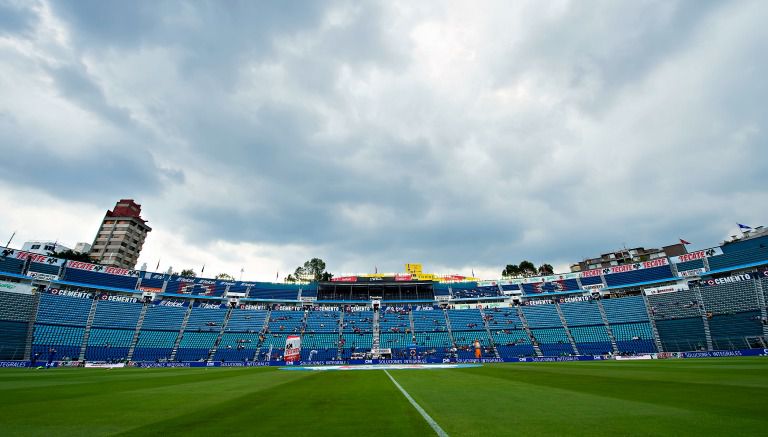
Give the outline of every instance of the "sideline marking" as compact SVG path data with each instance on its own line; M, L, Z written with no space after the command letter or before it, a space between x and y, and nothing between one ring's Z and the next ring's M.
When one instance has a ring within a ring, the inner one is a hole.
M384 372L394 384L402 393L406 398L422 416L425 420L432 428L438 436L443 437L448 437L448 435L427 413L400 385L389 373L385 368Z
M299 371L329 371L364 370L379 370L394 369L399 370L403 369L412 370L423 370L446 369L477 367L481 367L481 364L466 364L463 363L459 364L388 364L350 365L337 365L327 366L323 365L313 366L290 366L280 367L280 370Z

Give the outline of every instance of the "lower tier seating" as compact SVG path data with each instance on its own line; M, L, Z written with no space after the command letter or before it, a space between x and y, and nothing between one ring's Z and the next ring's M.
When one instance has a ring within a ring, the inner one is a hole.
M694 317L690 318L685 318L666 320L658 320L656 324L662 343L665 352L672 352L702 350L706 349L706 340L704 332L703 320L699 317Z

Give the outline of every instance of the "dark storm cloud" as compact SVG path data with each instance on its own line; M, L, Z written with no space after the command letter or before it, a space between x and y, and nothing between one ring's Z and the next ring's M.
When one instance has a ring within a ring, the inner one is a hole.
M143 2L61 1L48 4L62 36L47 38L39 16L0 2L0 28L27 48L0 54L22 78L41 77L30 97L51 93L89 117L77 128L98 130L82 137L81 153L55 153L56 140L41 134L19 132L31 125L25 106L0 106L0 132L5 158L2 177L8 184L39 168L40 178L27 184L62 198L80 197L102 204L128 191L153 209L153 223L197 247L223 242L299 246L340 266L394 268L409 260L450 267L499 266L526 258L538 262L568 262L626 245L659 246L684 238L706 246L717 243L737 216L746 221L766 215L765 164L759 157L766 147L766 63L759 54L768 51L764 21L768 13L762 2L613 2L458 4L437 8L412 3L334 2ZM75 111L66 119L81 121Z

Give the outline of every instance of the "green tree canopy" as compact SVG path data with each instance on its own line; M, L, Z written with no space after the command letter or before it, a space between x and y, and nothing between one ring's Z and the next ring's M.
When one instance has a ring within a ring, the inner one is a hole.
M219 273L219 274L215 276L215 279L231 281L234 281L235 279L234 277L226 273Z
M552 265L546 263L544 264L543 264L539 267L538 272L541 275L550 275L554 274L554 270Z
M534 264L527 260L525 260L520 262L519 267L520 271L523 276L532 276L536 274L537 270Z
M196 274L193 269L183 269L180 274L181 276L190 277L196 277Z
M82 253L71 250L65 250L67 251L53 252L48 252L49 256L63 259L77 261L93 263L94 262L87 253Z

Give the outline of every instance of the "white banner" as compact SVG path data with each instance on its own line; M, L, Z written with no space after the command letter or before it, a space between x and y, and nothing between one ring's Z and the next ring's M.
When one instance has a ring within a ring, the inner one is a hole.
M699 268L695 269L691 269L682 271L678 271L679 276L684 277L692 277L701 276L701 274L705 273L706 269L702 268Z
M582 288L583 290L592 291L597 291L601 290L606 287L605 286L604 284L600 283L601 284L583 285L582 284Z
M674 257L671 257L670 260L674 263L682 263L684 262L702 259L723 254L721 247L715 247L711 248L689 253Z
M15 282L0 281L0 291L4 291L8 292L24 294L32 294L32 288L30 284L14 283Z
M46 281L55 281L59 279L59 276L57 275L50 274L31 271L29 271L26 275L37 280Z
M653 287L644 289L644 293L647 295L651 295L668 293L689 290L689 287L687 283L679 283L681 284L676 284L668 286L658 287Z

